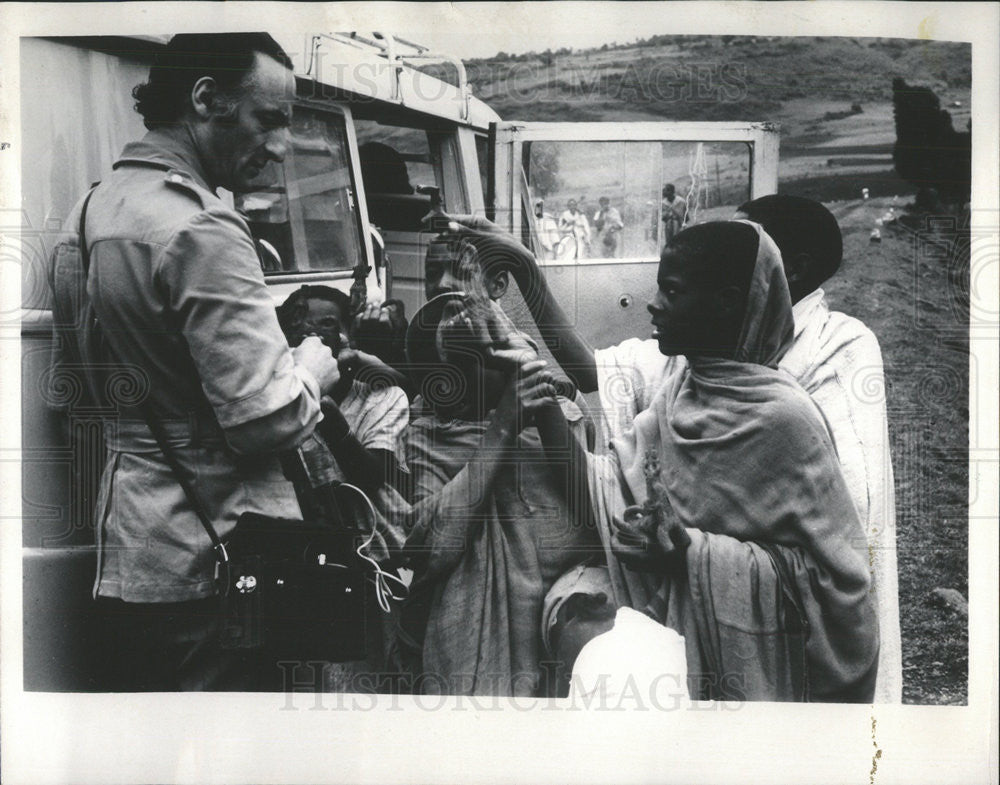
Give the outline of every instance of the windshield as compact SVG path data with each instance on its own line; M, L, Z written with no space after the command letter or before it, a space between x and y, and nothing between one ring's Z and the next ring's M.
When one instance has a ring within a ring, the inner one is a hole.
M262 183L273 183L235 197L236 206L246 217L257 243L262 265L266 274L351 270L363 257L360 226L351 175L344 118L340 115L296 105L293 116L289 149L283 164L270 164L258 180Z

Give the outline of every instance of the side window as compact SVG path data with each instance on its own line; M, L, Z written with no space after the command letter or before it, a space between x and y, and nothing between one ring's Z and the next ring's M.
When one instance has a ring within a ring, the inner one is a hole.
M351 270L363 257L360 222L352 185L344 117L298 105L293 112L289 150L282 165L270 164L258 181L267 184L251 192L235 195L235 206L246 216L258 247L266 274Z
M745 142L632 141L536 141L524 143L522 165L532 208L524 213L524 239L545 259L596 259L657 257L662 246L685 225L708 220L730 218L740 204L750 198L751 147Z
M419 128L388 124L354 118L369 221L383 231L420 232L421 220L430 211L431 196L417 192L420 186L438 186L448 211L467 212L467 202L462 185L462 174L459 169L456 141L453 134L434 132Z

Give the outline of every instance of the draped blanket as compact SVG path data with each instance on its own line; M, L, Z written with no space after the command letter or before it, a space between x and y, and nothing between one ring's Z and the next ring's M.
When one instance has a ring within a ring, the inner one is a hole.
M686 637L691 697L727 697L762 700L870 701L877 666L878 628L869 590L865 537L844 481L829 434L814 403L794 381L774 368L792 337L791 306L777 248L759 228L760 244L737 360L695 358L667 379L647 410L636 416L632 429L613 441L611 455L590 459L591 492L602 536L606 544L612 517L621 515L625 506L647 499L643 465L650 450L659 457L662 479L673 510L693 536L683 567L664 579L623 569L609 552L610 569L619 604L645 609Z
M535 696L541 689L543 649L541 630L542 603L546 592L560 575L601 548L595 532L575 524L554 481L535 428L526 429L519 437L517 454L504 466L492 488L483 487L482 467L474 458L487 424L422 418L414 422L408 435L407 457L416 485L416 501L409 521L406 547L416 572L405 626L418 640L422 629L422 691L432 693ZM578 408L565 404L574 431L584 428Z

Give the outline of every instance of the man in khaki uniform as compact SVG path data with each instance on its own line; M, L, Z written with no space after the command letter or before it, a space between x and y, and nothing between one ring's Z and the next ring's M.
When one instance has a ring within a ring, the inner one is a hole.
M108 454L97 504L98 567L94 593L108 627L106 631L108 688L129 690L234 689L254 687L250 665L219 649L212 544L135 405L145 397L168 435L219 535L225 539L244 510L276 515L272 490L284 479L274 453L296 445L310 434L320 417L319 400L340 378L335 359L315 336L290 351L281 332L247 224L215 194L215 189L244 190L271 161L281 162L286 150L295 85L288 57L267 34L176 35L151 68L149 81L132 91L149 133L126 146L112 173L94 191L87 208L85 235L91 259L85 298L71 303L62 293L58 249L53 266L57 341L77 348L89 388L113 392L96 365L127 370L139 381L135 394L112 400L117 415L104 426ZM102 347L86 329L90 311L97 319ZM69 220L75 231L80 207Z

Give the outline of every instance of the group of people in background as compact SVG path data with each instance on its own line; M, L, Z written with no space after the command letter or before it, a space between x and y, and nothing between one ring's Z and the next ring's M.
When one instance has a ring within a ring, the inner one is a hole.
M546 260L569 258L616 258L622 254L624 222L620 210L612 205L608 197L602 195L598 202L598 207L590 219L580 208L577 199L569 199L565 210L557 218L545 210L544 199L538 198L533 201L534 225L540 251L539 257ZM659 212L659 222L663 224L662 245L666 245L688 222L687 201L677 193L673 183L663 186Z
M556 218L544 210L544 202L541 198L534 201L534 210L536 233L543 257L547 259L575 259L596 256L612 256L611 251L617 246L617 234L623 227L618 211L609 207L609 200L602 196L599 209L593 216L593 228L585 213L580 210L578 200L572 199L568 200L566 209ZM611 210L617 218L617 225L609 220ZM593 245L595 238L599 245Z
M595 350L584 341L549 290L531 251L484 218L457 215L428 248L424 270L425 306L407 322L398 304L352 303L328 286L302 286L275 311L247 226L213 191L244 187L287 148L288 94L295 91L288 58L268 35L240 33L212 46L177 35L137 96L150 132L130 147L83 211L91 255L85 298L61 286L59 265L52 272L60 346L76 351L75 366L98 370L111 356L147 372L151 399L223 538L247 508L281 519L303 514L278 455L294 453L321 478L343 479L363 489L376 513L370 556L409 584L407 596L384 610L369 602L371 640L365 661L330 664L317 688L511 696L566 696L588 671L605 691L664 688L687 699L859 702L900 701L901 671L892 483L884 403L861 400L853 384L860 374L882 374L878 341L858 320L829 310L821 286L840 267L844 245L834 216L815 201L777 194L745 203L731 219L686 226L682 199L666 186L662 219L671 230L650 288L651 335ZM213 613L212 546L136 409L126 407L106 435L109 455L98 502L100 559L94 593L118 631L107 639L109 669L124 689L259 689L261 672L220 648ZM603 249L618 249L622 218L604 197L593 219ZM590 222L572 200L555 225L559 233L592 243ZM501 304L513 284L523 295L534 325L514 325ZM211 50L210 62L176 67L178 55ZM220 68L222 44L240 66ZM598 393L600 408L587 405L585 393Z

